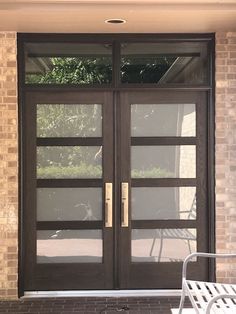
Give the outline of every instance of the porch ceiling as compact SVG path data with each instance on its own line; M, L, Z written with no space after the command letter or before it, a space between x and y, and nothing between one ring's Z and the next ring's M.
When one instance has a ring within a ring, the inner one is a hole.
M236 0L191 0L99 0L84 0L80 1L74 0L26 0L22 1L18 0L0 0L0 31L37 32L53 32L94 33L138 33L142 32L155 33L197 32L236 31ZM127 23L114 25L105 23L104 21L111 18L120 18L125 19Z

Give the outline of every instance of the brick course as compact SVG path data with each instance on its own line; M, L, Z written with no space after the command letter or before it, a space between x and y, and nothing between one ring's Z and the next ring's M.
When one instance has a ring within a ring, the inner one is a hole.
M224 32L216 34L216 250L220 253L236 253L236 65L236 32ZM227 282L236 282L236 271L235 262L228 263L224 263L219 260L217 263L217 280Z
M177 308L179 303L179 298L164 297L160 298L154 297L131 297L127 298L123 297L117 298L107 298L103 297L97 298L93 297L87 298L82 297L80 298L71 298L25 299L18 301L0 301L0 313L17 314L25 314L29 313L34 314L45 314L49 313L60 314L73 314L77 313L84 314L113 314L117 313L132 314L171 314L170 308ZM189 302L185 302L185 307L189 307Z
M17 139L18 135L17 106L17 86L16 41L16 33L12 32L0 32L0 298L12 299L17 298L17 283L18 271L17 267L18 261L18 184L18 146Z

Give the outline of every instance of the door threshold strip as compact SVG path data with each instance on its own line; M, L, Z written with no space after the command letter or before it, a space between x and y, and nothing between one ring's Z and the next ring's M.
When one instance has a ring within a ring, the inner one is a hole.
M63 297L155 297L153 296L160 297L175 297L181 295L181 290L162 290L158 289L156 290L86 290L80 291L82 290L52 291L29 291L25 292L23 298L42 298Z

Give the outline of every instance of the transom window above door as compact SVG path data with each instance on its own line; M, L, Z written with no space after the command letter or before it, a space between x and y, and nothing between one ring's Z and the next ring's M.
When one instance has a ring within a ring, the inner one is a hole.
M190 85L207 85L210 81L209 73L208 69L210 65L209 60L208 47L208 43L204 41L189 41L183 40L179 42L172 41L148 42L125 42L118 40L109 40L97 43L95 37L93 43L80 42L74 43L60 42L44 43L30 42L25 44L25 84L82 85L126 85L149 84L162 86L163 85L179 84Z

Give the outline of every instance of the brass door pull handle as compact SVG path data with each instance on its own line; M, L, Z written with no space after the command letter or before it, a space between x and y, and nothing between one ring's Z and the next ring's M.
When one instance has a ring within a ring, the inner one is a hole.
M112 201L112 196L113 192L112 183L105 183L105 227L112 227L113 215L112 211L113 211L112 205L113 199Z
M124 227L128 227L129 225L129 184L126 182L122 182L121 187L121 226Z

